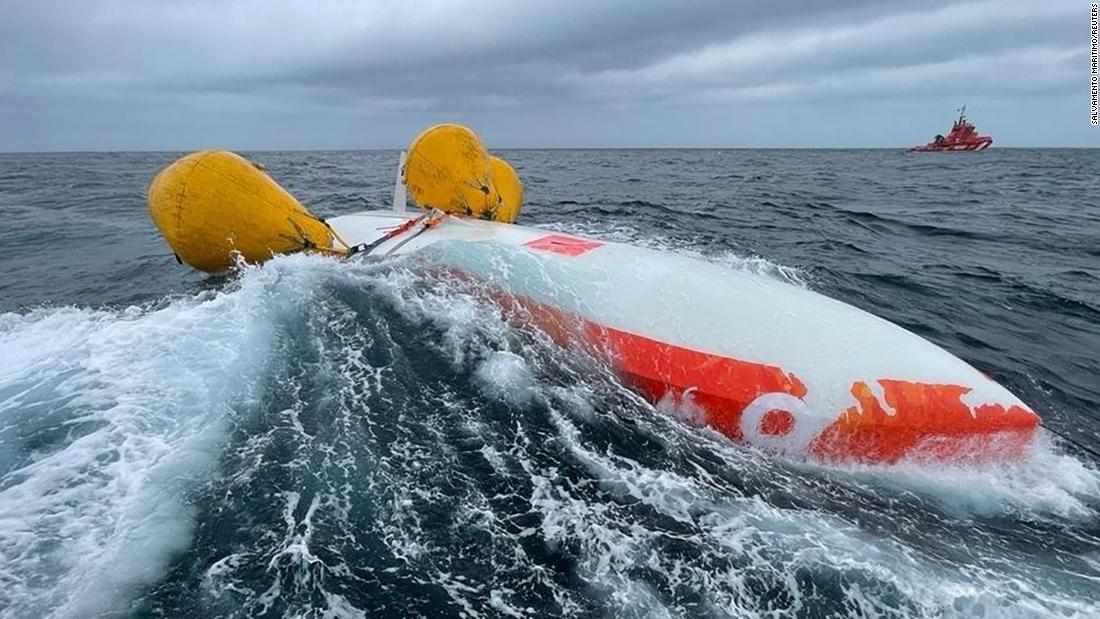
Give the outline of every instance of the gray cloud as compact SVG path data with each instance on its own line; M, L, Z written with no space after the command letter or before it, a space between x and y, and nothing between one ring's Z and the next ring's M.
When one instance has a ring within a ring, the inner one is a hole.
M258 0L178 2L135 0L27 2L0 1L0 150L233 147L238 149L399 147L427 124L451 120L469 123L496 146L902 146L944 130L958 104L968 102L979 126L1007 145L1096 145L1100 134L1088 125L1087 2L982 1L890 2L767 2L626 0L533 2L473 0L271 2Z

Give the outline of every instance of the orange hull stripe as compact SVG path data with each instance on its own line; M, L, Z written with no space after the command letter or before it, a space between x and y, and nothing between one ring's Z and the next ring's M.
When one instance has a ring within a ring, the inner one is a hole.
M960 385L928 384L884 378L879 380L889 412L864 381L852 384L853 405L843 412L812 441L807 452L819 459L891 462L907 456L946 460L1018 459L1027 455L1039 417L1023 406L980 405L971 411L961 398L972 389ZM733 440L744 440L740 425L744 408L761 395L780 392L803 400L808 389L798 377L777 366L741 360L691 349L596 323L526 297L516 297L497 291L491 296L513 317L532 322L564 346L582 344L604 355L634 388L654 402L670 397L679 402L688 397L707 413L707 423ZM799 420L788 411L767 411L761 422L760 432L773 436L792 431Z

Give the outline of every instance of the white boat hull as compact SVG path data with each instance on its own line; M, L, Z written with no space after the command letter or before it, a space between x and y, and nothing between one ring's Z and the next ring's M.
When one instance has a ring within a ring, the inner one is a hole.
M629 382L652 400L669 399L704 410L708 423L731 438L785 452L832 460L891 462L904 458L969 459L1021 458L1027 454L1039 418L1012 393L960 359L909 331L854 307L798 287L688 257L520 226L448 217L430 230L418 225L376 247L372 254L407 253L434 247L432 255L441 265L488 282L503 293L502 304L522 308L558 339L581 338L610 360ZM330 226L350 244L372 243L396 226L422 213L363 212L329 219Z

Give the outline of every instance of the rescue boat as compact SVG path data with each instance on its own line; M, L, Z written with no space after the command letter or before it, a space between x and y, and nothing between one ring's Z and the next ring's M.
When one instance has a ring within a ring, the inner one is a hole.
M323 220L313 216L263 172L232 153L196 153L162 171L149 189L150 212L179 258L201 269L216 270L232 262L210 259L236 253L256 262L285 251L319 251L343 260L419 254L444 272L481 282L508 315L533 322L564 345L583 344L617 370L625 382L651 401L689 408L724 436L769 450L826 461L890 463L905 459L952 461L1012 460L1027 457L1040 418L1010 391L954 355L903 328L857 308L806 289L696 258L516 224L523 188L508 162L495 163L471 131L453 125L431 128L414 141L397 177L394 209L354 213ZM406 189L425 211L406 211Z
M954 123L947 136L937 134L931 143L910 148L910 152L980 151L992 146L993 139L989 136L979 135L975 127L965 116L966 105L960 109L960 116Z

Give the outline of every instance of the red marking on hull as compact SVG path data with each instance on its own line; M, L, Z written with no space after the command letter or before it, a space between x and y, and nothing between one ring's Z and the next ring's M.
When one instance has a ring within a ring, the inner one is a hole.
M856 402L816 436L807 448L807 454L828 461L894 462L905 457L958 461L1017 459L1027 456L1039 418L1025 407L984 404L970 410L961 398L972 389L959 385L943 385L879 379L887 405L894 412L890 415L863 381L850 387ZM808 389L798 377L775 365L746 361L691 349L600 324L534 300L494 290L489 293L510 318L535 325L564 347L582 345L604 356L632 387L655 403L669 397L678 402L690 397L691 402L706 412L706 423L735 441L745 440L740 423L746 407L765 394L785 394L803 400ZM796 411L768 409L758 423L760 434L782 438L792 432L800 422Z
M891 462L907 456L924 459L955 460L1019 459L1027 455L1039 419L1035 413L1021 406L1006 407L996 404L980 405L971 410L961 398L972 390L960 385L920 383L883 379L879 380L889 413L865 382L857 382L850 389L858 404L849 408L817 437L810 447L812 453L820 458L883 462Z
M672 345L661 341L599 324L524 297L517 297L501 293L494 296L499 304L512 315L532 322L560 344L567 347L580 343L606 357L632 387L655 403L669 396L680 402L688 392L692 401L706 412L708 424L734 440L743 440L739 424L743 408L764 393L786 393L802 399L807 393L805 385L796 377L775 366L739 360Z
M741 414L745 407L762 394L780 392L803 398L807 392L805 385L795 376L776 366L740 360L677 346L636 334L589 323L585 326L589 338L608 351L615 366L634 387L655 402L669 396L680 400L688 391L692 402L706 411L708 424L734 440L743 440L740 426Z
M550 234L524 243L523 246L533 249L555 253L573 257L578 256L603 245L601 242L557 234Z

